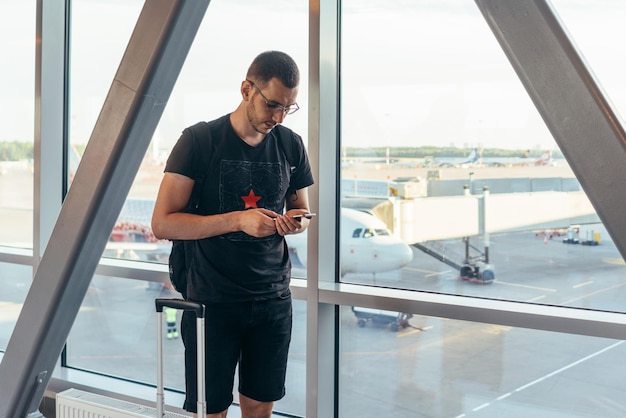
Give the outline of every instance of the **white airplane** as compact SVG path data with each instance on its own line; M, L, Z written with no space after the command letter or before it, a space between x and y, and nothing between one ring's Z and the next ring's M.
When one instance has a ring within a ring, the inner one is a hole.
M342 276L348 273L377 273L399 269L411 262L413 255L411 247L392 235L383 222L372 214L342 207L341 212L340 259ZM128 199L125 203L106 247L105 254L109 256L154 261L167 262L171 245L168 240L157 240L151 231L150 222L155 201L151 199ZM297 256L297 260L302 266L306 266L306 253L307 237L306 233L286 236L290 254Z
M552 156L552 152L550 150L546 150L534 163L536 165L553 165L555 164Z
M458 167L465 168L480 165L482 161L482 157L479 152L477 148L474 148L469 155L464 158L434 158L431 164L438 167Z
M413 253L411 247L392 234L381 220L369 213L342 207L340 223L340 263L342 276L349 273L370 273L374 274L399 269L411 262L413 258ZM289 248L303 266L307 264L307 236L305 232L297 235L290 235L286 237Z
M451 158L446 159L440 158L435 158L431 164L441 167L455 167L466 168L480 166L528 166L555 165L551 150L544 151L540 157L534 159L529 156L528 150L525 155L521 157L482 157L482 152L475 147L465 159Z
M505 157L497 158L499 157L484 158L480 161L485 165L490 166L539 166L547 165L556 166L557 165L552 156L552 151L546 149L539 158L532 158L527 155L520 157ZM528 154L527 150L526 154Z

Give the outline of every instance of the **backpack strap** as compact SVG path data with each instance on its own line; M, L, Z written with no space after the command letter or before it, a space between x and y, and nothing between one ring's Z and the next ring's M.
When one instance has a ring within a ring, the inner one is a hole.
M211 136L208 123L204 122L199 122L189 128L192 136L192 149L194 154L192 163L193 165L192 169L195 183L187 206L186 211L193 213L199 210L200 198L204 183L206 172L205 168L202 163L204 158L207 154L205 151L209 148Z
M297 167L295 164L297 164L298 158L295 152L293 133L289 130L289 135L286 135L286 132L282 131L287 129L280 125L271 131L276 133L277 141L279 147L285 156L289 165L288 171L290 176Z

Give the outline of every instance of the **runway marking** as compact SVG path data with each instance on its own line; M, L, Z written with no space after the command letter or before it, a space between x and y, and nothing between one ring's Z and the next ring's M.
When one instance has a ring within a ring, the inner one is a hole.
M624 343L624 341L618 341L612 345L605 348L587 356L568 365L554 371L534 381L515 389L515 392L519 392L527 388L545 380L549 378L565 371L571 368L595 357L620 345Z
M438 276L448 274L452 271L451 270L441 271L436 271L421 269L409 267L404 267L403 270L413 271L416 272L425 273L425 277Z
M428 277L437 276L441 276L446 275L451 273L451 270L446 270L448 271L437 272L433 272L425 275L425 277L430 278Z
M575 285L574 284L573 288L577 288L586 286L594 283L594 281L592 280L590 281L589 281Z
M496 282L500 284L511 286L526 288L536 290L541 290L551 292L555 292L558 290L556 289L539 287L537 286L532 286L519 284L515 283L505 282L498 280L494 282Z
M565 306L573 302L578 300L585 299L591 296L609 291L616 288L626 285L626 282L622 283L620 283L610 287L593 292L589 293L585 293L585 294L575 298L565 301L561 302L563 303L561 304Z
M433 328L433 326L427 326L429 327L419 328L415 328L411 330L397 334L397 338L402 338L411 335L419 333Z
M407 270L419 272L427 273L431 273L435 272L433 270L429 270L421 269L410 267L405 267L402 269Z
M626 261L625 263L624 259L618 258L606 258L602 260L602 261L608 264L622 265L626 265Z
M527 302L534 302L538 301L547 297L546 295L543 295L539 296L525 301Z
M612 349L624 343L626 341L619 341L598 351L567 365L533 381L519 387L512 391L499 396L492 402L485 403L473 409L472 412L474 412L483 409L496 401L502 400L510 396L514 393L519 392L565 371ZM468 415L465 413L456 416L455 418L462 418Z
M472 411L478 411L487 407L491 404L490 403L486 403L484 404L479 406L473 409Z
M509 326L494 325L489 326L483 329L483 332L498 335L502 333L502 332L509 331L513 328Z

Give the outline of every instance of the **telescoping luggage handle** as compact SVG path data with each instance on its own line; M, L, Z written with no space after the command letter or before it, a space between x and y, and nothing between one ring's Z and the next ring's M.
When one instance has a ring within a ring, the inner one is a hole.
M163 369L163 325L162 315L164 307L170 307L175 309L194 312L196 316L197 340L197 391L197 416L202 417L206 416L205 386L205 368L204 364L205 360L205 329L204 325L205 319L205 306L202 304L181 299L156 298L155 301L157 316L157 403L157 417L160 418L164 417L164 392Z

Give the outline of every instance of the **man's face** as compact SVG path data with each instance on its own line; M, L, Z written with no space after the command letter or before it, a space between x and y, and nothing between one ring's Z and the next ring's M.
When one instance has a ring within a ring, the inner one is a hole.
M287 114L297 108L296 101L298 90L297 86L292 89L285 87L277 78L273 78L263 87L250 80L246 81L250 84L250 91L251 95L247 108L247 115L250 125L255 131L264 135L268 134L276 125L282 123Z

